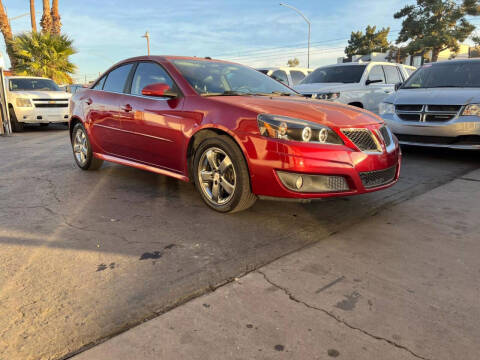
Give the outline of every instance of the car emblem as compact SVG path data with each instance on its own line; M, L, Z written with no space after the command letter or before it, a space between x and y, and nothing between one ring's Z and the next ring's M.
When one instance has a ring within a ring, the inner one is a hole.
M55 101L53 100L48 101L49 104L55 104Z

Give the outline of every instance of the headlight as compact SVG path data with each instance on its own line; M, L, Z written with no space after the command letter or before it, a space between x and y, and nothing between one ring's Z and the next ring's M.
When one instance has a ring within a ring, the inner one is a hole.
M338 93L318 93L313 95L315 95L313 98L324 100L334 100L339 98L340 97L340 93L336 92Z
M463 111L462 115L467 116L480 116L480 104L468 104Z
M379 114L382 115L387 114L391 114L395 113L395 108L394 104L390 103L383 103L383 102L379 104Z
M26 98L17 98L16 101L16 106L19 107L32 107L32 105L30 99Z
M259 129L262 136L278 139L306 142L325 144L344 144L341 139L333 130L326 126L304 120L269 114L260 114L257 118Z

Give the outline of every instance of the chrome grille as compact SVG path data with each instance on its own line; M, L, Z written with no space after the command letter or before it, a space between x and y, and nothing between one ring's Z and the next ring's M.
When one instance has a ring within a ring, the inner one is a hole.
M396 105L395 107L397 116L403 121L418 122L446 122L451 120L457 116L461 110L462 106L460 105L412 105Z
M397 168L398 167L395 166L382 170L366 172L360 172L360 177L365 188L372 188L377 187L391 183L395 178Z
M359 129L342 129L342 133L356 146L359 150L369 152L382 152L380 145L376 140L370 130L363 128Z
M59 99L39 98L36 98L32 99L34 106L38 108L59 108L68 107L69 102L68 98Z

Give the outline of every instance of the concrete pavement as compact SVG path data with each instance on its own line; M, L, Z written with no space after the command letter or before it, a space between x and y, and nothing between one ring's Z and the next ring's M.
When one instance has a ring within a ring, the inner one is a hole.
M480 351L478 337L480 333L480 263L477 258L480 253L480 169L413 199L385 210L354 226L343 230L307 248L284 257L206 295L202 296L78 355L74 360L133 359L332 359L453 359L476 360Z

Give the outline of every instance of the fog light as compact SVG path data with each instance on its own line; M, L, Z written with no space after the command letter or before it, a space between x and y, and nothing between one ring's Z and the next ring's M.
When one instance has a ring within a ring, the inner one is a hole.
M302 176L298 176L298 177L295 184L296 188L299 189L303 186L303 180Z
M310 175L277 171L277 173L283 185L290 190L297 192L308 193L344 192L350 190L350 188L345 177L333 175Z

